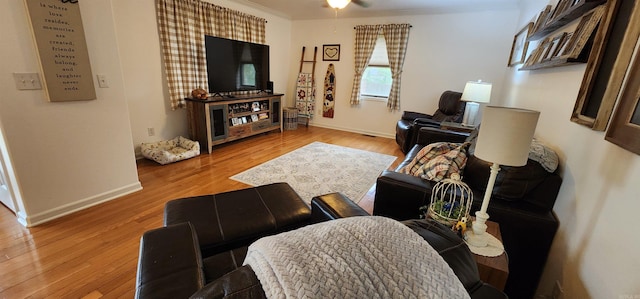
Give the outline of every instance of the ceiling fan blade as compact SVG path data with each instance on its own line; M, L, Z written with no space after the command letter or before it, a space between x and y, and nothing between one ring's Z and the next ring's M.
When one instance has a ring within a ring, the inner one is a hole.
M363 7L366 8L370 6L370 3L366 2L368 1L358 0L351 0L351 2L355 4Z

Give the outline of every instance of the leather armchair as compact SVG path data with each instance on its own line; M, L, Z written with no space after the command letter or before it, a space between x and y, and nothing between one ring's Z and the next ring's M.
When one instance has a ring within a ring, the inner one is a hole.
M416 143L417 133L420 127L439 127L441 122L461 122L464 114L466 104L460 100L462 93L453 91L444 91L440 97L437 110L431 115L418 112L405 111L396 126L396 141L400 147L403 153L407 153L413 146Z

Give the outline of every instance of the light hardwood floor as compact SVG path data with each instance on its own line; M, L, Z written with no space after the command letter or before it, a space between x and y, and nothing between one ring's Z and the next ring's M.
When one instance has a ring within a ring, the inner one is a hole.
M138 161L138 174L143 190L29 229L18 224L13 214L6 208L0 206L0 298L132 298L134 294L140 235L147 230L162 226L163 209L165 202L177 198L230 191L247 187L247 185L228 179L233 175L315 141L328 143L402 157L404 156L393 139L367 136L359 134L321 128L301 126L297 130L256 136L228 144L215 147L212 154L203 154L195 158L164 166L145 160ZM373 186L360 203L371 214L375 190ZM391 165L392 169L401 161L400 157Z

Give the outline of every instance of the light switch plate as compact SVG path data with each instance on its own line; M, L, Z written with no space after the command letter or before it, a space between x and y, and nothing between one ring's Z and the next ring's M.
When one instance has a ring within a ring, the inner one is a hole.
M16 85L17 90L37 90L42 89L42 87L38 73L13 73L14 78Z
M109 86L108 81L106 75L96 75L98 82L100 88L108 88Z

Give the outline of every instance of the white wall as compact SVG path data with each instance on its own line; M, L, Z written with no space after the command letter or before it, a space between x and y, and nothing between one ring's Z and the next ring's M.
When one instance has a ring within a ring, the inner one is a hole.
M312 59L313 47L317 46L319 50L318 58L319 62L316 66L316 116L310 123L314 125L393 138L396 123L403 111L408 110L432 113L436 110L439 97L444 90L462 91L467 81L480 79L493 83L493 99L500 98L508 57L519 12L515 10L470 13L364 18L318 20L294 21L291 53L293 53L292 61L299 57L303 45L307 48L306 60ZM355 33L354 26L366 24L385 24L389 23L408 23L412 25L403 72L401 91L401 111L390 112L384 101L362 101L360 106L354 108L349 104L354 72L354 56L353 52ZM340 61L334 63L337 81L335 115L333 119L322 117L322 88L327 67L332 62L322 61L321 53L323 44L341 44ZM295 80L299 67L298 62L291 65L286 98L289 106L294 106ZM310 71L310 67L305 66L305 71Z
M505 81L504 100L506 105L541 110L536 136L555 148L561 157L561 174L564 180L554 209L560 221L560 227L553 244L550 257L538 290L538 294L550 294L557 279L565 289L565 298L638 298L640 294L640 255L640 234L635 232L640 204L640 157L604 140L604 132L597 132L571 122L570 118L585 69L585 64L533 71L519 71L515 68L511 68ZM522 12L518 28L530 21L545 5L549 4L547 0L528 0Z
M80 6L93 74L105 74L109 80L110 88L96 88L97 99L89 101L49 103L43 90L21 91L16 89L12 76L13 72L40 72L34 43L23 1L3 1L0 5L0 31L2 36L0 86L3 92L0 102L0 121L19 190L13 190L17 193L19 220L26 225L36 224L109 199L140 189L132 147L128 110L124 95L123 80L109 0L81 1Z
M188 129L186 109L171 110L162 60L156 21L155 0L149 0L131 1L127 0L113 0L114 15L125 84L125 94L129 107L133 139L135 149L139 156L139 143L170 139L180 135L188 137ZM289 54L291 38L291 22L287 20L241 4L227 0L209 2L266 19L266 42L270 47L270 79L274 82L275 92L285 92L285 84L288 80L288 73L289 65L293 62ZM154 128L156 136L148 136L147 128Z

